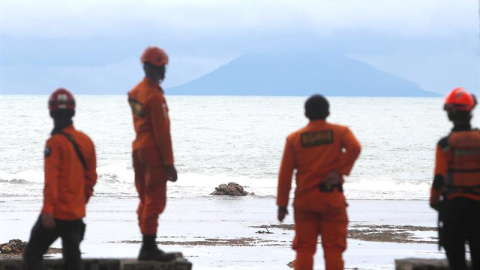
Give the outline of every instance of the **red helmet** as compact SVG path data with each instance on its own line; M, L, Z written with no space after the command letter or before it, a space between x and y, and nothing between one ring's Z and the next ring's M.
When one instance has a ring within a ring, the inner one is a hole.
M446 97L444 104L444 110L448 111L453 110L470 111L475 107L477 103L476 99L474 95L467 92L464 88L460 87L457 87L452 90Z
M160 66L167 65L168 63L168 56L164 50L160 48L156 47L147 47L143 53L141 57L141 62L144 63L148 62L156 66Z
M75 108L75 100L72 94L67 90L63 88L59 88L52 93L49 99L48 107L50 111L55 111L61 109L69 109L74 110Z

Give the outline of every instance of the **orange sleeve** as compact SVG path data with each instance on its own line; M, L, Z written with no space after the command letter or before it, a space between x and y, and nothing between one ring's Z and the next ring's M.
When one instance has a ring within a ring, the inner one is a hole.
M89 148L91 148L89 156L87 158L87 169L85 173L85 196L87 203L89 199L93 194L93 188L96 183L98 175L97 176L96 167L96 158L95 147L92 141L89 138Z
M294 154L293 147L288 137L287 138L279 172L278 184L277 191L277 206L284 207L288 206L290 192L292 184L292 178L295 167L295 159Z
M448 155L449 151L442 151L441 145L437 144L435 156L434 180L440 177L442 178L440 179L445 179L448 169L448 162L449 158ZM430 204L434 204L438 203L444 191L444 188L438 189L434 188L434 183L432 183L432 186L430 190Z
M150 111L150 118L152 122L153 131L157 147L161 155L164 165L173 165L174 163L173 153L172 146L170 130L168 115L166 104L163 99L159 95L155 95L150 101L149 107Z
M449 156L448 158L449 151L442 151L441 146L437 145L436 149L435 158L435 162L434 175L441 175L445 178L448 170Z
M47 141L45 150L44 165L44 175L45 179L44 192L44 200L41 214L53 214L53 211L57 203L58 193L58 181L60 166L60 162L62 159L62 151L60 143L52 138Z
M345 150L341 155L339 160L337 164L338 167L336 168L339 173L343 175L349 175L352 168L361 151L361 145L350 130L350 129L346 128L345 132L344 132L342 138L342 146Z

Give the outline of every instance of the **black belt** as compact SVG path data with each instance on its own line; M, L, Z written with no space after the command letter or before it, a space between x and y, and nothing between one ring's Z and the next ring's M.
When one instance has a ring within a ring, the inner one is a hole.
M343 185L340 183L333 185L329 188L328 189L325 183L322 183L318 185L318 186L321 192L333 192L333 191L336 187L340 193L343 193Z

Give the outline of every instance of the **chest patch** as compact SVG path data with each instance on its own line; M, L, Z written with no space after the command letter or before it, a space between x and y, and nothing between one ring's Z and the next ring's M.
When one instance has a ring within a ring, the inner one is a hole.
M143 103L140 102L136 100L129 98L129 104L131 108L133 113L138 116L143 118L144 116L145 118L145 112Z
M333 130L322 130L324 131L306 133L302 133L301 136L301 141L302 147L311 147L333 143Z
M44 156L47 157L49 157L51 153L51 149L52 148L48 147L46 148L45 148L44 152Z

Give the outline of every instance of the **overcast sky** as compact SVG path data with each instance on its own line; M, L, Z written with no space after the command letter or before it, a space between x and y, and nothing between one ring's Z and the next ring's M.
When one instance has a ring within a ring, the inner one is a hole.
M184 83L215 69L240 55L252 52L268 52L291 53L302 51L329 50L338 50L383 70L397 74L420 84L424 89L442 93L457 85L463 85L479 92L480 83L479 20L479 0L297 0L293 1L269 0L140 0L132 1L68 0L54 1L0 0L0 92L12 92L11 88L21 87L35 91L18 73L26 71L50 77L38 83L40 93L57 84L78 86L80 92L88 93L87 86L96 83L102 88L119 87L108 82L122 77L124 83L133 83L139 80L141 73L138 57L147 45L156 45L165 48L171 58L165 86L172 86ZM132 86L126 85L119 93L125 93ZM86 76L90 84L82 84Z

